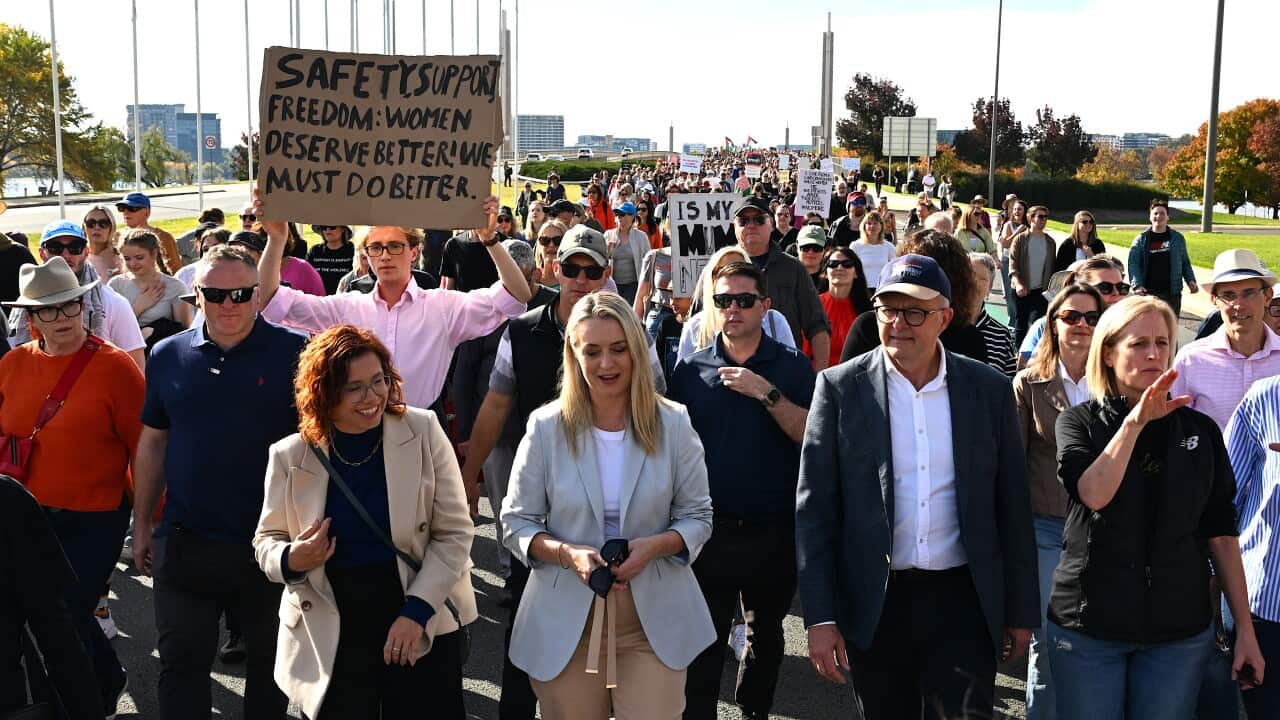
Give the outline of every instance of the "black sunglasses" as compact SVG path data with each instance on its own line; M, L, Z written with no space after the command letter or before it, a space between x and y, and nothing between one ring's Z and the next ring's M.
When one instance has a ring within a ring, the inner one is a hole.
M86 219L84 222L84 226L89 229L96 228L109 229L112 224L110 220L104 219Z
M544 247L554 246L558 246L561 242L563 236L545 236L545 235L538 238L538 243Z
M744 216L741 215L736 218L736 224L741 227L745 227L753 223L759 227L767 223L767 215L759 214Z
M506 216L500 216L496 218L496 222L501 223L505 223L512 222L513 218Z
M256 220L256 215L249 213L251 214L242 214L239 216L241 220L254 221Z
M851 269L855 267L857 261L850 259L843 260L829 260L827 264L827 269L833 269L840 268Z
M64 243L50 240L41 244L49 255L60 255L65 252L69 252L74 255L78 255L84 252L87 247L87 242L80 240L75 240L68 243Z
M313 230L317 233L323 233L331 229L336 229L336 226L318 225L314 225ZM254 219L251 216L250 219Z
M249 302L252 298L257 285L247 287L228 289L205 287L199 287L199 291L203 296L206 302L218 305L222 304L229 296L234 304L243 304Z
M1118 283L1104 282L1100 282L1092 285L1098 292L1104 295L1109 295L1115 293L1121 295L1126 295L1130 292L1131 288L1129 284L1122 282Z
M1074 310L1066 310L1059 313L1057 317L1060 320L1072 326L1078 325L1083 320L1090 327L1096 327L1101 317L1101 312L1095 311L1089 311L1085 312Z
M735 301L740 309L751 309L761 297L752 293L743 293L733 294L723 293L713 295L712 299L715 306L720 309L728 309Z
M574 279L578 277L580 273L585 273L586 277L591 280L598 280L602 278L605 272L605 268L597 265L583 266L565 263L561 263L561 273L567 278Z
M135 212L144 209L140 206L124 205L117 205L117 210L121 212Z

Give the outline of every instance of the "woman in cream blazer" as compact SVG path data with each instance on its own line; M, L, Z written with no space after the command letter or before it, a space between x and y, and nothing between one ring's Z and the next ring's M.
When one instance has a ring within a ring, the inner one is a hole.
M403 406L398 375L392 368L388 351L370 332L341 325L313 338L300 358L295 388L301 432L275 443L270 450L264 506L253 544L257 562L272 581L284 583L275 674L278 685L312 720L419 717L429 700L432 717L462 719L462 634L446 599L450 599L463 625L478 616L469 573L473 529L454 453L433 412ZM417 573L366 526L309 445L317 445L396 548L422 563Z
M563 383L560 399L533 413L517 455L502 512L505 546L532 570L517 613L509 647L511 661L529 675L546 720L605 720L612 713L620 720L679 718L683 710L685 667L717 637L690 565L711 534L712 511L702 446L683 407L658 397L648 370L646 334L628 303L615 293L599 292L579 300L567 324ZM606 542L620 538L629 542L629 558L610 567L614 581L603 599L586 582L606 562L600 553Z

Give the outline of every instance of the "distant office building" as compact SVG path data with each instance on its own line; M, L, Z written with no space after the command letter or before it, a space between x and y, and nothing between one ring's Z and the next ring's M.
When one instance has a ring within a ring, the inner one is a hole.
M1122 144L1122 138L1116 135L1100 134L1089 134L1089 139L1093 144L1099 148L1107 148L1114 151L1120 151Z
M616 153L628 148L634 152L645 152L657 150L657 143L647 138L631 138L617 137L610 135L578 135L576 148L588 148L599 151Z
M525 115L518 115L518 144L520 151L541 150L558 150L565 147L564 130L564 115Z
M160 129L166 141L180 151L187 153L193 160L198 157L197 146L203 144L205 162L221 163L223 156L220 119L216 113L202 113L201 137L197 138L196 113L186 113L184 104L144 104L139 106L138 115L140 130L144 133L153 126ZM126 136L132 141L135 106L130 104L127 108Z
M682 154L704 154L707 149L707 145L704 143L686 143L682 145Z
M955 137L963 130L937 130L936 136L938 145L954 145Z
M1155 147L1171 140L1169 135L1158 133L1147 133L1125 133L1121 138L1121 143L1120 147L1121 151L1144 149Z

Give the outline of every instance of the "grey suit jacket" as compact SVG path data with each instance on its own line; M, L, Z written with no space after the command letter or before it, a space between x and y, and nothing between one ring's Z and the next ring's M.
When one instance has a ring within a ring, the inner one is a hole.
M566 667L584 631L594 594L571 569L562 569L558 563L539 563L528 556L529 544L538 533L548 533L559 540L600 548L604 542L604 506L594 442L588 433L577 438L578 453L573 453L563 428L559 403L554 402L532 413L515 459L501 515L505 546L520 560L531 567L531 575L518 609L510 642L510 660L536 680L551 681ZM647 639L660 661L672 669L683 669L717 638L707 607L690 565L712 533L712 510L702 445L683 406L659 399L660 443L656 454L647 457L628 431L620 513L623 537L636 538L675 529L685 540L686 553L653 561L629 585Z
M807 626L833 620L856 647L868 648L879 623L890 569L894 494L885 350L875 350L819 374L803 442L797 501L798 582ZM1041 624L1035 545L1025 466L1009 379L986 365L948 352L946 357L961 542L997 656L1004 627L1035 628Z

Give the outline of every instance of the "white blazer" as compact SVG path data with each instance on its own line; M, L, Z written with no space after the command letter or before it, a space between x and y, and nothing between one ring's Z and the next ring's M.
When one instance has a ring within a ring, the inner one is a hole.
M574 455L564 431L559 403L552 403L532 413L514 462L508 493L502 506L503 544L532 570L516 616L510 644L510 661L538 681L551 681L564 670L580 640L595 595L572 570L530 559L527 551L534 535L545 532L562 541L600 548L604 542L604 503L593 439L588 432L577 438L578 453ZM620 502L621 531L625 538L637 538L675 529L685 541L686 552L652 561L629 585L647 639L661 662L673 669L684 669L717 637L703 596L690 565L712 533L712 508L702 445L684 406L659 398L660 441L656 453L648 457L627 430Z

